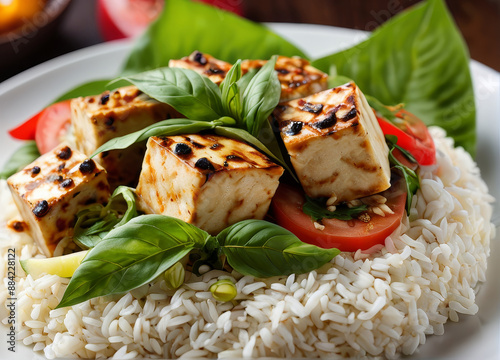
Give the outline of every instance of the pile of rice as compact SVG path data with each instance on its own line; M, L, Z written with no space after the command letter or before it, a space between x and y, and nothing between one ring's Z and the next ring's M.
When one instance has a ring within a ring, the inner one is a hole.
M128 359L138 357L156 358L201 357L235 358L242 357L321 357L339 355L343 357L380 357L395 358L402 354L411 354L432 334L443 334L446 321L459 321L459 314L475 314L478 310L475 300L475 288L485 277L490 239L494 234L494 227L490 222L492 200L474 162L462 148L453 149L453 143L439 128L431 128L437 147L437 165L420 169L421 188L414 200L409 218L387 239L384 247L374 254L363 252L340 254L331 263L311 273L263 280L219 271L210 271L199 277L192 275L184 285L175 292L167 290L162 280L120 296L97 298L71 307L53 310L61 298L69 280L49 275L36 279L30 276L18 278L18 340L38 351L43 351L47 358L67 357ZM6 259L7 248L15 247L22 259L40 255L28 235L13 232L2 226L0 233L2 259ZM235 280L238 291L237 301L225 303L215 301L208 290L211 284L222 277ZM0 224L19 216L4 184L0 191L0 202L5 215ZM3 288L0 301L5 302L7 293ZM2 308L1 319L8 315Z

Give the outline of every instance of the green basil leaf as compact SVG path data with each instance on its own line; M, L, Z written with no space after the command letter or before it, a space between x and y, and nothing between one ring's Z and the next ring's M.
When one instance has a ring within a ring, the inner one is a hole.
M231 68L222 82L220 86L221 91L222 105L224 113L227 114L237 120L239 128L243 126L242 121L242 107L241 92L238 85L238 82L241 78L241 62L239 59Z
M99 204L92 205L88 208L80 211L77 215L77 220L74 230L74 240L82 249L95 247L113 228L123 225L138 215L136 205L135 193L133 189L125 186L119 186L113 193L108 203L105 207Z
M176 263L194 249L203 247L205 243L211 236L207 233L181 220L161 215L144 215L131 220L126 224L113 230L89 252L74 274L57 308L74 305L95 297L126 292L150 282Z
M222 110L221 95L219 88L208 78L190 69L165 67L129 76L122 78L129 81L149 96L161 102L169 104L175 109L188 118L207 121L215 120L221 117L223 112Z
M295 235L278 225L261 220L246 220L237 223L227 228L217 235L222 251L226 256L228 262L235 270L244 275L249 275L262 278L267 277L288 275L293 273L300 274L314 270L322 266L341 252L336 249L325 249L301 242Z
M357 218L358 215L368 210L368 206L364 204L350 208L346 206L342 205L337 206L335 211L331 211L327 210L326 205L326 199L313 199L306 195L306 200L302 208L302 210L305 214L310 216L314 221L318 221L324 218L331 219L333 218L341 220L349 220Z
M245 128L252 136L258 136L262 127L274 109L278 105L281 93L281 86L276 73L275 67L277 56L273 56L256 74L250 81L243 94L243 112Z
M428 125L442 126L455 140L456 145L462 146L473 155L475 151L475 110L473 90L469 67L469 58L465 44L450 15L443 0L428 0L393 18L377 29L369 39L347 50L316 60L311 64L326 72L334 64L338 73L353 79L362 91L375 97L385 104L406 103L406 109L419 117Z
M173 135L198 133L205 130L213 129L216 126L231 122L224 120L217 120L209 122L184 119L168 119L156 123L136 132L109 140L95 151L91 156L91 158L102 152L118 149L124 149L138 142L144 141L153 136L168 136Z
M12 175L16 173L31 163L38 158L40 154L35 141L28 141L21 146L14 153L9 159L0 173L0 179L6 179Z
M170 59L176 59L186 56L196 50L210 54L217 58L233 63L240 59L266 59L275 54L290 56L296 55L306 57L302 51L270 30L266 26L252 22L220 9L197 2L185 0L167 0L161 15L136 42L132 51L125 63L124 74L131 74L163 66L167 66Z

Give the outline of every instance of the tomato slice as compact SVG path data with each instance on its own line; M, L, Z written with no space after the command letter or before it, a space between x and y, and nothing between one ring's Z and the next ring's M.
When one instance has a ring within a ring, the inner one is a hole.
M383 118L377 117L377 119L382 130L385 135L395 135L398 139L397 144L412 154L417 162L421 165L431 165L436 163L436 152L434 142L425 124L413 114L403 109L398 111L395 116L398 119L402 120L394 124Z
M70 105L70 100L66 100L61 102L53 104L41 111L38 115L38 119L36 127L35 138L37 146L41 154L43 154L49 151L61 143L63 137L66 133L70 125L71 112Z
M399 225L405 212L406 193L398 183L382 194L388 199L386 204L393 210L394 214L388 214L384 217L373 214L370 221L366 223L358 219L346 221L335 219L323 219L322 222L325 227L322 231L315 228L313 220L307 215L302 212L302 207L305 201L304 193L299 189L286 184L280 184L272 202L272 210L277 223L293 233L304 242L316 245L323 248L337 248L342 251L350 251L365 250L377 244L384 244L385 240Z

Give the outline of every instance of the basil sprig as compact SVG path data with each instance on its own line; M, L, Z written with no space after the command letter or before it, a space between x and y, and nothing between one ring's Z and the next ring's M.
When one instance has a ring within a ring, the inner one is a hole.
M306 195L306 200L302 208L302 210L305 214L310 216L314 221L319 221L324 218L331 219L333 218L341 220L350 220L356 218L360 214L368 209L368 206L364 204L350 208L344 205L337 206L335 211L331 211L327 210L326 201L327 199L324 198L314 199Z
M336 249L325 249L303 243L293 234L277 225L261 220L246 220L235 224L225 229L215 237L200 229L179 219L162 215L144 215L135 218L123 225L112 230L90 250L74 274L57 308L71 306L95 297L126 292L150 282L194 250L202 254L203 258L216 268L222 265L221 258L225 257L226 261L237 271L244 275L263 277L305 273L321 267L341 252Z
M89 252L75 272L57 308L74 305L95 297L126 292L152 281L180 260L195 248L202 248L206 241L211 235L181 220L159 215L148 215L134 218L126 224L113 230Z
M407 191L406 210L409 215L413 196L416 193L420 186L419 178L415 171L402 164L393 154L394 150L397 149L410 161L416 164L417 163L414 157L406 150L397 145L397 137L393 135L385 135L386 142L389 147L389 161L392 167L399 170L402 174L405 180Z
M125 186L119 186L113 193L107 205L98 204L94 204L78 212L77 219L74 230L74 241L82 248L86 249L94 247L114 228L121 226L125 224L138 215L136 208L136 204L135 193L133 189Z

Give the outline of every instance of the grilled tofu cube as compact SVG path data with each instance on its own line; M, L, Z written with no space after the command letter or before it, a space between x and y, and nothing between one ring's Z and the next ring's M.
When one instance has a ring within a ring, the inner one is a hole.
M388 159L388 148L383 134L373 112L359 88L353 82L348 84L318 93L305 98L295 100L279 105L273 113L274 119L278 121L281 136L288 151L293 166L306 193L312 197L336 197L336 203L351 200L380 192L390 187L390 167Z
M105 170L83 154L65 144L61 144L53 150L45 154L19 172L11 176L7 181L16 204L24 220L28 223L30 233L44 254L51 257L57 244L63 237L72 236L75 216L82 206L93 203L104 203L108 201L110 191Z
M184 117L169 106L152 99L133 86L129 86L99 95L74 99L71 103L71 119L74 135L74 145L76 149L89 156L102 145L111 139L128 134L146 127L156 122L174 117ZM96 159L107 171L109 182L112 188L122 184L134 186L137 182L145 150L145 144L137 144L126 149L112 151L100 154Z
M290 57L279 56L276 63L275 69L278 74L278 78L281 84L281 95L280 102L287 101L310 95L327 89L327 74L326 74L310 65L309 61L298 57ZM246 73L252 69L259 69L268 61L264 60L246 60L241 63L242 73Z
M198 51L194 51L191 55L178 59L171 59L169 62L169 67L175 67L189 69L193 70L202 75L206 76L216 84L219 85L224 79L228 71L231 69L232 65L224 61L217 59L210 55L202 53Z
M167 215L181 219L209 232L215 234L232 224L245 219L262 219L265 215L279 183L279 179L283 172L283 168L270 161L266 156L243 142L215 135L195 135L161 137L151 137L148 142L148 146L137 190L140 205L145 212Z

